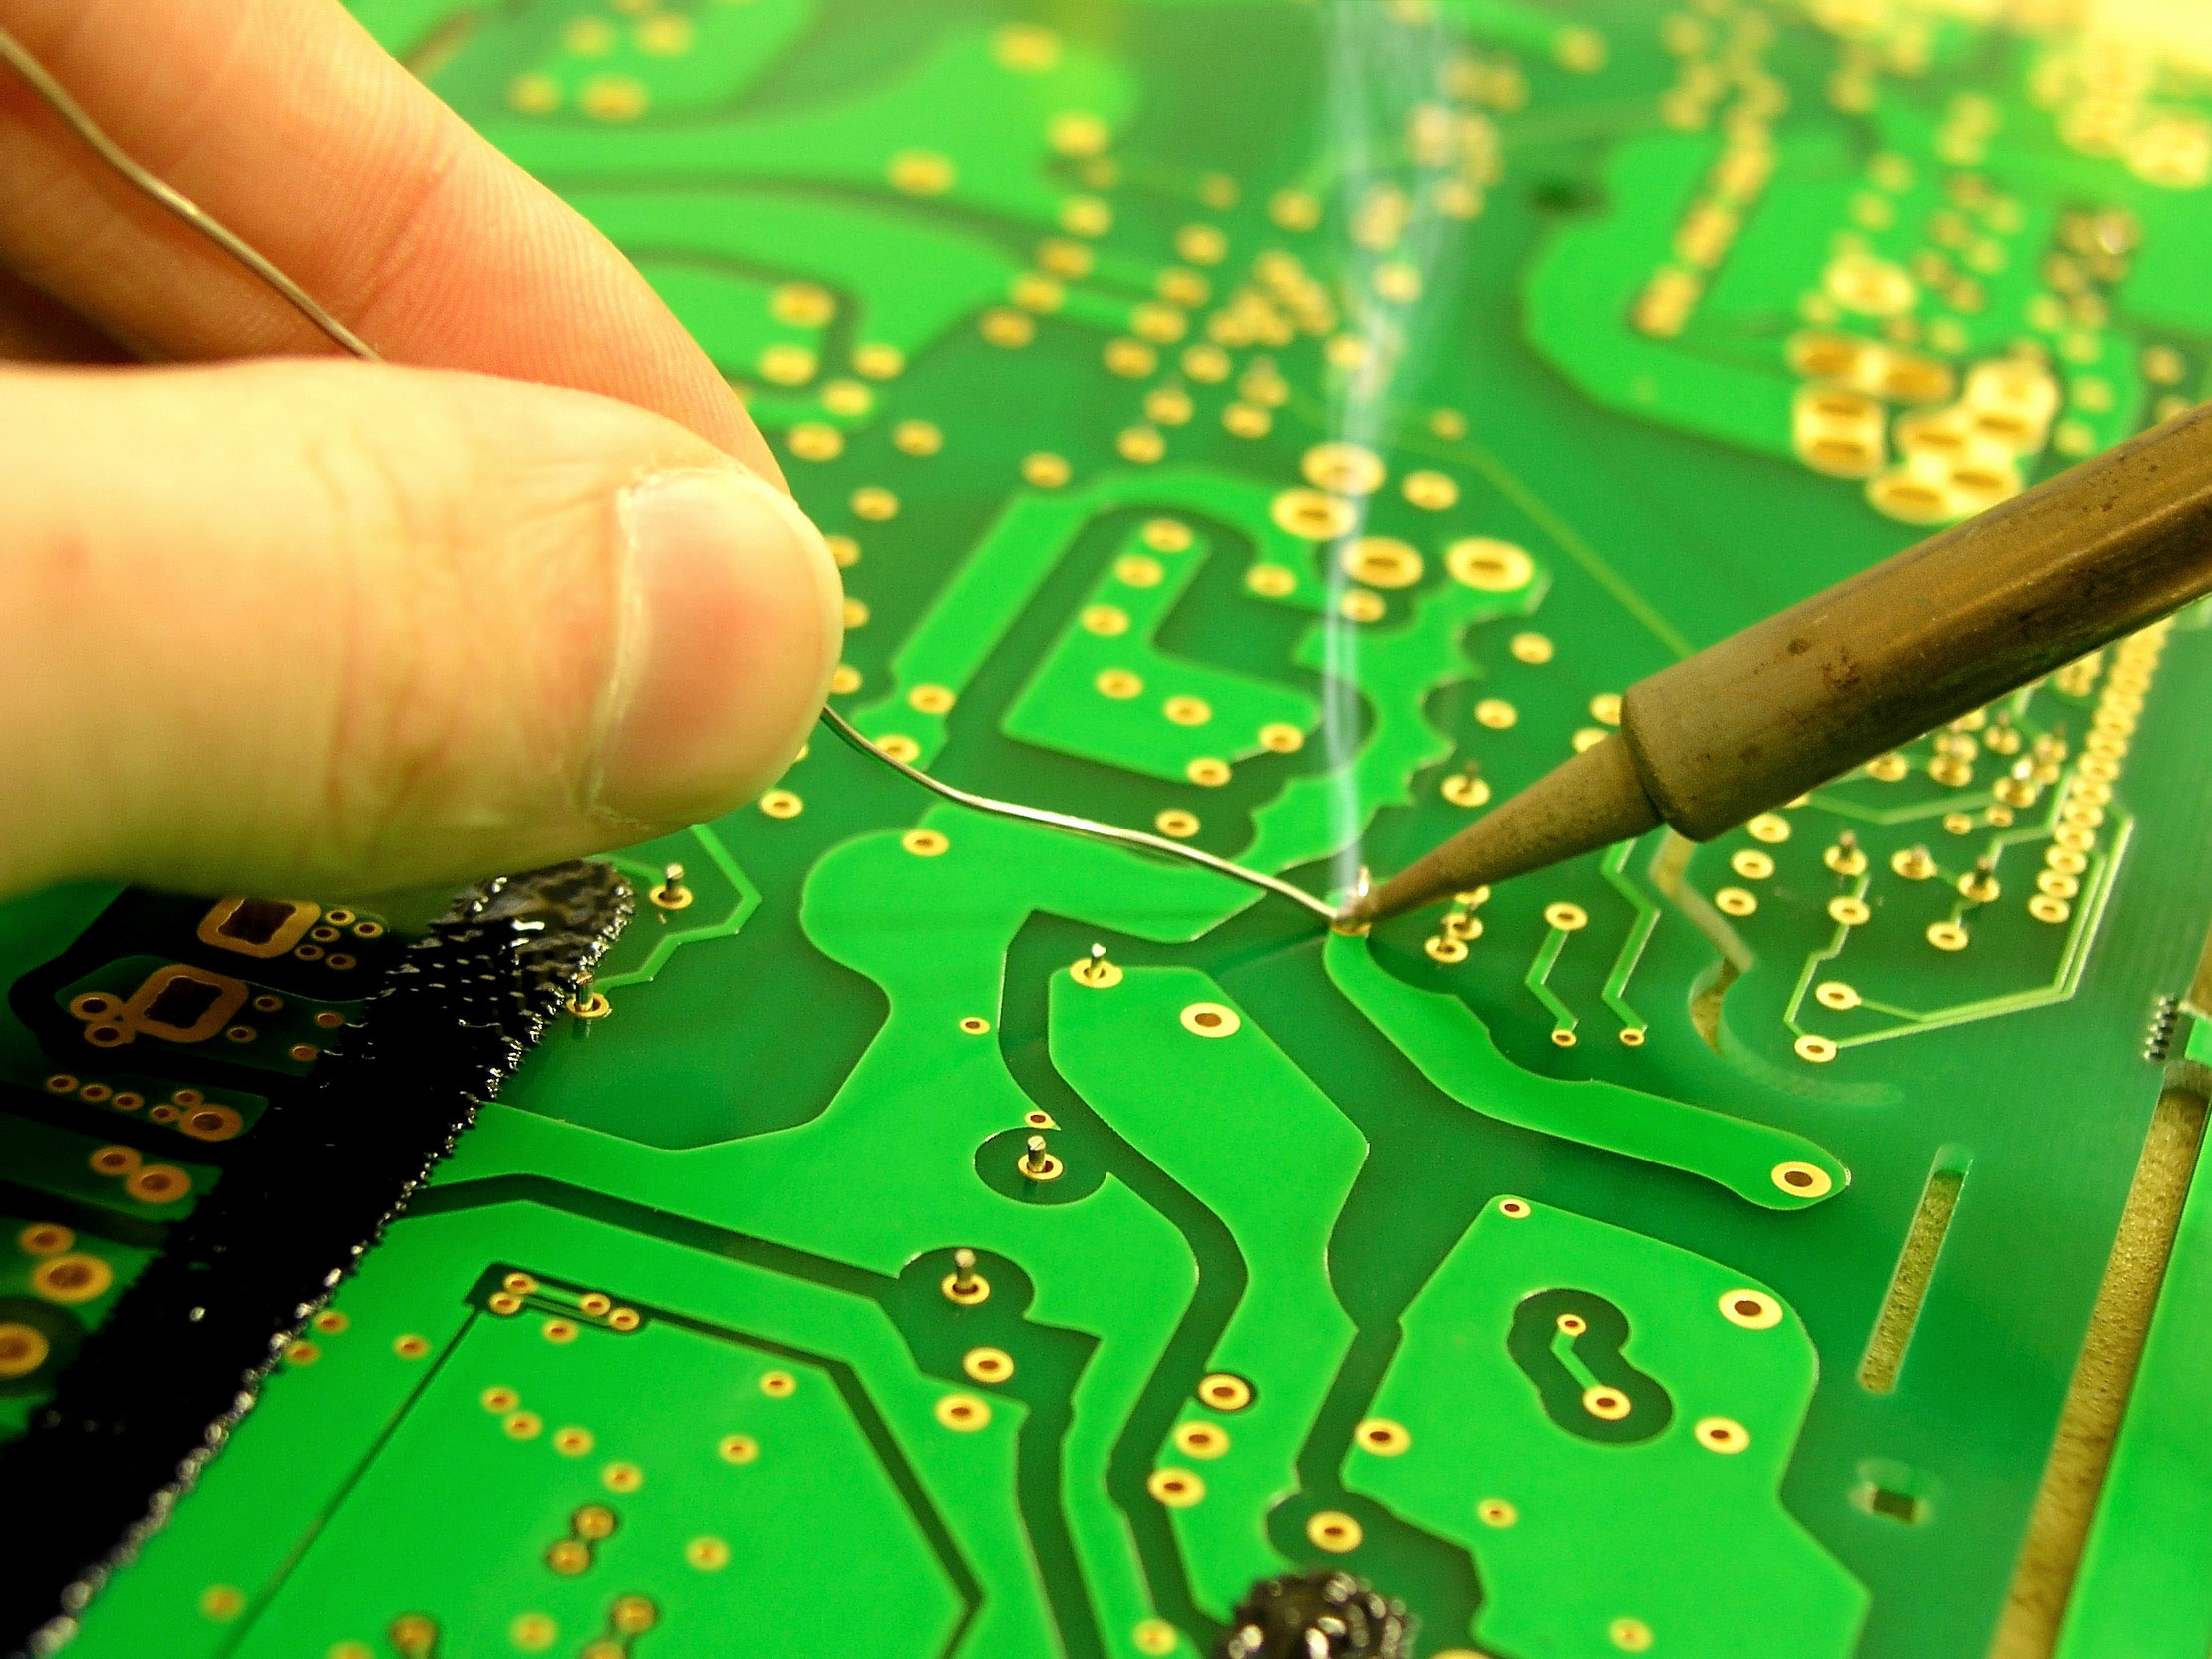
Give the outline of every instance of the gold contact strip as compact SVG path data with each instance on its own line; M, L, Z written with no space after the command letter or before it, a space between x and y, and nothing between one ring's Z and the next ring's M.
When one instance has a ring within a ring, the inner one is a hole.
M1909 1228L1858 1373L1858 1381L1867 1391L1885 1395L1895 1390L1902 1365L1918 1321L1966 1175L1953 1149L1938 1152Z
M2161 1095L2151 1121L2042 1481L1989 1659L2049 1659L2054 1648L2143 1348L2198 1158L2208 1107L2198 1094L2171 1088Z

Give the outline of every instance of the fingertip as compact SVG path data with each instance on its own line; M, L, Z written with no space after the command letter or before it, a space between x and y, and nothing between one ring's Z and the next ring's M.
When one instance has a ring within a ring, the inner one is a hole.
M772 449L751 416L738 392L724 384L723 395L708 419L697 428L703 436L737 460L744 467L789 497L790 487Z
M740 467L660 471L626 490L618 504L625 544L619 644L596 795L599 812L643 827L692 822L726 810L779 776L802 743L824 696L841 647L841 583L821 535L781 489Z

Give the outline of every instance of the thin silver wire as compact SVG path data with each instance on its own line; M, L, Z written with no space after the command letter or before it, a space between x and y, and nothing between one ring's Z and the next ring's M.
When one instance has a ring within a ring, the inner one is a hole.
M849 744L879 759L910 780L955 803L974 809L1055 829L1070 833L1174 856L1294 901L1322 918L1333 922L1337 912L1325 901L1284 880L1162 837L1072 815L979 796L937 779L885 752L865 737L838 712L825 706L820 719Z
M190 227L208 237L267 284L345 351L367 361L382 361L381 355L330 313L263 254L196 203L144 168L125 152L8 31L0 27L0 54L36 93L105 162L125 179ZM825 705L819 718L845 742L931 792L970 809L1184 860L1291 900L1329 922L1337 913L1328 903L1286 881L1163 837L1071 815L980 796L943 782L894 757L859 732L839 713Z
M121 148L7 29L0 28L0 54L39 96L107 164L155 202L211 240L277 292L340 347L359 358L380 362L379 354L266 257L196 203L144 168Z

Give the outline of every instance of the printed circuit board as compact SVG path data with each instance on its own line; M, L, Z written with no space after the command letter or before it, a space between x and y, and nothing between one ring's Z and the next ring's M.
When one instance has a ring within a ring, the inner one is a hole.
M454 1659L516 1654L1019 1659L1297 1653L1800 1659L2200 1659L2212 1642L2212 1197L2183 1207L2204 1101L2190 978L2212 909L2209 618L2190 611L1701 846L1662 832L1354 937L1206 870L948 806L822 734L777 786L732 816L612 857L636 911L425 1189L284 1346L258 1402L90 1606L47 1628L87 1659ZM845 570L847 644L834 704L885 749L965 788L1152 830L1330 894L1408 860L1612 727L1629 682L2173 414L2212 390L2212 23L2182 0L356 0L377 38L634 258L746 399ZM336 1099L316 1081L408 950L376 917L309 904L75 888L1 909L0 1432L18 1445L256 1144ZM351 1090L331 1146L393 1134L405 1086ZM1337 1647L1288 1645L1308 1614L1343 1626Z

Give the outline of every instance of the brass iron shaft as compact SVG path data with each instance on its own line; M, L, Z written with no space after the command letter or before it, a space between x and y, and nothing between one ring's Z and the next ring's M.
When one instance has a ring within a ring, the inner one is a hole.
M1344 910L1341 925L1361 925L1627 838L1664 822L1694 841L1709 839L2212 591L2212 405L2200 407L1633 685L1623 696L1620 731L1569 761Z

